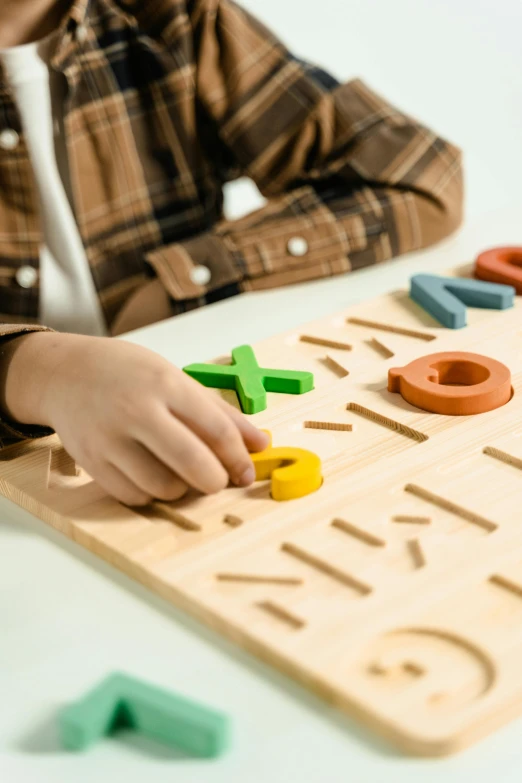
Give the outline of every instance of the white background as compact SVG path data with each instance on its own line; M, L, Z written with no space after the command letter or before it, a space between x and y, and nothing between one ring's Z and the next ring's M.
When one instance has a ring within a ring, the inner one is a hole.
M242 4L276 31L296 54L320 64L342 81L359 76L393 103L462 147L465 153L468 193L468 213L471 218L488 210L522 202L520 180L522 165L522 0L241 0ZM242 212L245 191L232 205Z
M178 781L188 783L406 783L519 782L522 778L521 720L516 721L466 754L440 762L413 760L394 755L308 693L200 627L134 583L6 501L0 500L0 783L133 783ZM480 247L504 242L522 244L522 230L516 209L483 221L480 216L489 210L521 204L518 182L522 161L522 48L520 44L522 0L282 0L242 0L283 36L295 53L324 65L342 80L359 75L375 89L464 148L468 177L468 214L475 219L462 234L426 256L312 286L234 300L134 336L179 364L227 352L241 323L241 339L249 342L406 281L409 272L469 261ZM74 700L107 672L121 668L226 710L235 721L234 749L222 759L209 762L173 758L171 752L145 742L105 741L80 758L59 750L54 716L59 705ZM237 214L256 202L251 190L244 184L236 188L230 208Z

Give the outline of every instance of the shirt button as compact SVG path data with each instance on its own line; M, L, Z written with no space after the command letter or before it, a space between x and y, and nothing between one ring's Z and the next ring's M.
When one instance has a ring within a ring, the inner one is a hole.
M210 282L211 278L211 272L209 268L203 265L199 265L194 267L190 272L190 278L192 282L197 285L204 286Z
M16 280L20 287L28 289L32 287L36 282L38 276L38 272L34 267L28 266L21 266L17 271L15 276Z
M0 147L5 150L14 150L18 146L19 142L19 134L13 129L5 129L0 132Z
M297 257L301 257L307 254L309 247L307 240L303 237L296 236L291 238L288 242L287 247L288 253L292 256Z
M79 24L76 29L75 34L75 38L78 43L83 43L87 40L88 34L88 30L85 24Z

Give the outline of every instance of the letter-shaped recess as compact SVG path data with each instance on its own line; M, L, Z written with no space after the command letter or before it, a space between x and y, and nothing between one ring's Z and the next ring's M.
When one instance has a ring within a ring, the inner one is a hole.
M137 732L198 757L216 757L229 745L230 724L227 716L176 694L120 673L113 673L78 701L62 709L58 718L62 746L70 750L83 750L94 742L120 728L132 728Z
M491 358L468 352L443 352L425 356L415 360L404 367L390 369L388 376L388 391L399 393L409 403L424 410L445 415L468 415L486 412L502 406L510 400L512 393L510 370L500 362Z
M447 328L458 329L466 326L466 306L490 309L508 309L514 305L515 289L510 286L501 285L470 279L446 277L424 274L419 274L411 277L410 297Z
M267 397L266 392L272 392L292 394L301 394L311 391L314 387L314 378L313 373L287 370L271 369L259 367L253 349L247 345L243 345L232 350L232 365L202 364L193 364L183 368L185 372L205 386L209 387L236 390L243 412L249 414L254 414L267 408Z
M291 447L270 447L261 452L251 454L256 474L256 481L271 478L271 492L272 498L278 501L284 501L299 498L317 491L322 486L321 459L315 454L307 450Z
M514 286L517 294L522 295L522 247L513 246L493 248L482 253L477 257L475 265L475 273L476 277L482 280Z

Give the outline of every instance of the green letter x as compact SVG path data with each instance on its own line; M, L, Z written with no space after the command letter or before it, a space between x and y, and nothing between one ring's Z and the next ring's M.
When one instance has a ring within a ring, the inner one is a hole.
M302 394L312 390L314 386L314 378L312 373L295 371L261 368L258 364L253 350L248 344L232 350L232 365L193 364L183 368L185 372L205 386L209 387L236 390L243 412L249 414L254 414L267 408L267 392Z

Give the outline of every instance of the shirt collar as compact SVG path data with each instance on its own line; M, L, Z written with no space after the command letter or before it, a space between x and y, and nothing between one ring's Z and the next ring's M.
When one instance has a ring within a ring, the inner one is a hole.
M78 24L83 24L86 18L88 9L90 4L90 0L75 0L75 1L70 9L68 14L66 14L65 20L67 24L72 21Z
M57 30L56 39L56 48L51 63L54 68L61 71L65 69L69 63L72 55L76 48L76 44L75 33L78 27L86 24L90 4L90 0L74 0L73 4L63 18Z
M67 66L76 47L75 34L76 27L86 24L90 4L91 0L74 0L68 11L64 16L56 31L56 47L50 63L59 70L63 70ZM4 70L0 61L0 94L6 94L6 83Z

